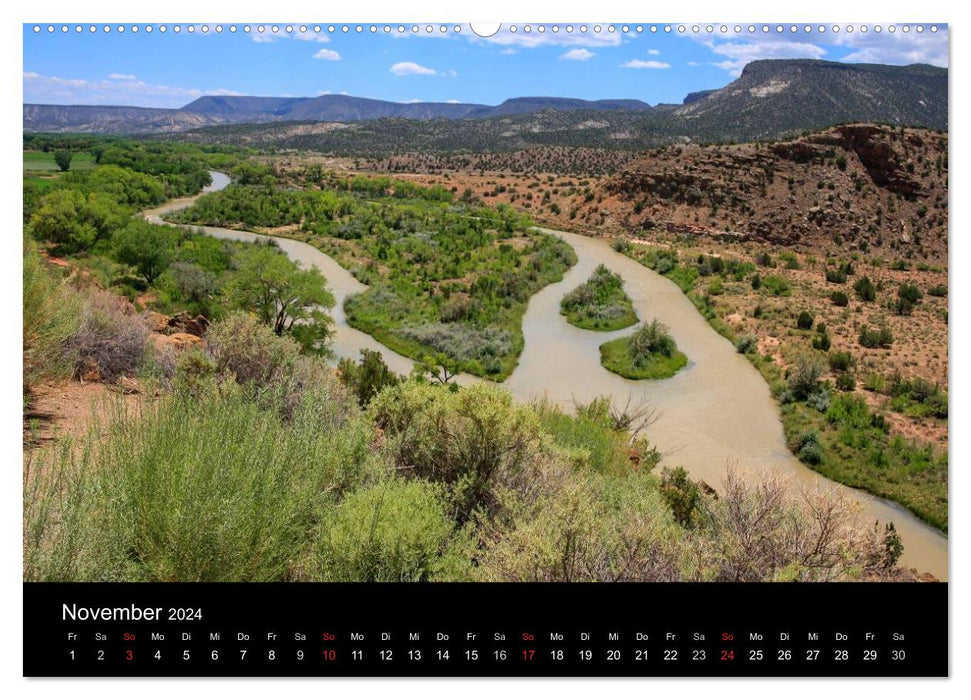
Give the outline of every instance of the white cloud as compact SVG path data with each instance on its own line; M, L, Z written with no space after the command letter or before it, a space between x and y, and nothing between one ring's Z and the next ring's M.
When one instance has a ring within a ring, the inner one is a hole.
M885 30L879 34L873 31L848 33L844 32L828 37L834 45L851 47L856 49L839 60L846 62L859 63L879 63L899 65L922 63L943 67L948 67L948 30L942 26L936 33L926 30L919 33L913 30L907 33L898 30L892 34Z
M349 91L340 91L336 93L329 90L320 90L322 91L317 91L315 96L319 97L321 96L332 95L336 94L337 95L342 95L346 96L349 95Z
M501 55L512 55L517 53L517 51L513 48L506 48L501 51L500 52Z
M110 80L127 81L133 81L137 80L136 76L132 74L111 73L106 77Z
M559 60L586 61L594 57L596 54L584 48L576 48L568 51L559 56Z
M458 73L457 70L451 68L448 74L450 75L448 76L454 77L458 77Z
M396 76L419 75L438 75L435 70L418 64L414 62L400 62L394 64L390 67L390 71Z
M885 26L879 34L871 27L868 31L812 33L808 35L803 32L794 33L760 32L741 36L722 42L716 37L691 33L687 37L706 46L714 54L724 59L712 64L737 77L747 63L755 60L796 58L827 59L850 63L877 63L901 65L923 63L944 67L948 66L948 33L946 27L940 27L936 33L928 30L904 32L899 28L891 34ZM850 53L840 57L833 56L833 46L851 48Z
M179 108L203 95L239 95L246 94L222 88L216 89L200 89L147 83L125 74L113 74L106 79L92 80L43 75L35 72L23 71L24 103L98 105L117 105L151 107Z
M633 59L621 64L621 67L625 68L644 69L666 69L671 67L671 64L665 62L653 60L647 60Z
M461 104L461 101L457 99L449 99L445 101L448 104Z
M688 61L686 65L694 67L700 66L701 65L699 62L695 61Z
M337 51L325 48L319 50L313 54L313 58L316 59L328 61L341 61L341 56Z
M801 58L820 59L828 53L822 46L808 42L798 41L774 40L747 42L711 42L707 45L714 54L725 57L725 60L712 63L717 67L728 72L736 78L740 75L745 65L752 61L766 59Z
M648 49L646 54L653 55L660 55L660 51L656 49Z

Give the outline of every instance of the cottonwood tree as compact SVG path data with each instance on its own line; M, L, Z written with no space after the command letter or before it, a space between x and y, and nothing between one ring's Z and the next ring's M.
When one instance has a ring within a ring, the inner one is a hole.
M54 159L60 170L65 172L69 170L73 155L71 151L67 150L57 150L54 155Z
M55 243L65 252L76 252L86 250L99 240L109 237L113 231L121 227L127 219L127 212L116 204L111 197L101 193L85 193L71 189L57 189L45 196L30 222L30 227L35 237Z
M324 353L332 331L333 320L326 311L334 306L335 300L318 268L302 269L274 247L262 245L247 248L235 257L236 269L230 276L223 290L229 306L253 311L262 322L270 326L277 336L288 334L298 341L305 352Z
M171 227L158 226L139 220L132 220L129 224L112 236L115 257L118 261L131 266L144 278L147 284L152 284L170 265L175 248L178 230Z

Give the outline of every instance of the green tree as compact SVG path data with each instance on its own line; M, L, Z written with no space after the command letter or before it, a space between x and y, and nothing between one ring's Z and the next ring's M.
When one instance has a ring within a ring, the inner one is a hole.
M236 270L231 275L223 290L228 303L233 307L253 311L263 323L269 325L276 335L290 334L299 342L305 352L324 353L331 334L332 318L324 311L333 307L336 302L317 266L303 270L276 248L262 245L245 248L235 257Z
M63 149L61 150L57 150L54 155L54 159L60 170L65 172L69 170L73 155L71 151Z
M119 262L132 266L145 280L150 285L167 269L172 260L178 234L175 228L154 225L141 220L132 220L129 224L114 234L112 238L115 259Z
M31 219L30 226L35 237L53 242L67 252L76 252L86 250L99 240L107 238L125 223L128 213L117 205L109 196L101 193L85 193L72 189L55 189L45 196L40 207Z
M380 352L367 349L361 349L361 358L359 362L346 358L342 359L338 366L339 375L342 382L350 388L356 396L361 407L365 409L373 397L385 387L397 385L402 378L389 369Z
M456 386L453 380L460 370L460 363L443 353L425 354L421 361L414 366L414 375L433 380L443 385Z
M74 187L87 191L103 192L112 196L120 205L141 208L161 203L165 200L165 187L158 179L150 175L115 165L103 165L90 171L74 172L64 178L64 182Z

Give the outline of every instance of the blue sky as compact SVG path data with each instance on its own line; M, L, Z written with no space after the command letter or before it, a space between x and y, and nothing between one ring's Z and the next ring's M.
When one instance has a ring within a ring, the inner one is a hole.
M355 25L341 25L300 32L300 25L279 25L275 34L269 25L251 25L247 34L240 23L232 34L226 24L218 34L210 24L205 34L197 24L191 34L183 24L180 32L139 25L137 33L111 25L112 31L54 27L54 32L24 24L24 102L59 104L106 104L180 108L202 94L301 96L337 93L396 101L452 101L497 104L509 97L539 95L590 99L635 98L651 103L680 102L687 92L723 86L735 78L748 61L763 58L814 58L852 62L948 64L947 29L898 25L895 32L856 25L853 31L818 31L819 25L797 25L757 27L715 24L710 34L705 24L692 31L694 25L658 25L652 34L650 25L627 25L598 25L586 25L532 26L505 27L487 40L476 36L464 24L460 33L440 31L441 25L420 25L416 34L408 24L401 34L395 24L387 34L381 24L373 34L368 23L358 34Z

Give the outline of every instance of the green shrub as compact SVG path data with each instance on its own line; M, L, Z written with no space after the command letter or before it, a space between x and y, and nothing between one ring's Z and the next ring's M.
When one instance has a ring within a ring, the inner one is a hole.
M628 253L631 249L631 243L626 239L616 239L612 241L611 246L615 251L624 254Z
M569 458L576 470L585 473L589 471L605 474L627 475L634 464L635 468L652 469L659 461L661 456L640 433L651 424L657 414L644 404L614 405L610 398L605 396L593 400L586 404L575 404L575 414L568 413L547 398L535 401L532 405L540 418L543 428L558 446L569 450Z
M904 283L898 288L898 294L895 303L895 310L898 315L910 315L915 305L919 302L923 295L915 285Z
M824 330L819 332L812 338L812 345L813 349L825 352L829 351L831 344L831 339L828 333ZM824 324L820 324L821 327Z
M447 485L450 504L456 519L464 523L476 512L493 515L502 510L502 493L507 490L516 491L528 489L545 452L537 414L530 407L513 404L511 395L496 386L475 385L452 392L442 386L406 381L384 390L372 399L367 413L389 438L388 449L395 467L412 476Z
M296 342L289 338L276 336L270 328L259 321L254 314L243 312L234 312L219 322L212 324L206 334L209 351L214 359L218 372L229 374L240 384L253 384L259 387L266 387L291 376L298 362L300 350Z
M791 286L787 279L783 277L775 275L770 275L763 278L762 286L768 293L774 296L789 296L791 293Z
M794 366L789 369L787 380L787 385L793 399L797 401L804 401L819 388L821 377L824 371L822 363L816 355L804 355L799 357Z
M822 461L823 455L823 446L819 434L815 431L810 431L803 434L798 441L797 454L800 460L808 464L816 465Z
M861 330L858 339L861 346L869 348L889 348L892 344L894 339L890 330L886 327L876 328L872 328L868 326L864 326Z
M504 537L487 540L481 553L476 555L480 565L476 572L478 578L489 581L552 582L665 581L682 580L684 576L678 538L682 530L673 523L670 512L661 499L655 478L645 472L633 472L624 477L591 475L571 481L536 508L526 513Z
M25 485L25 580L116 581L281 581L301 577L312 530L337 493L375 474L370 427L356 419L356 407L332 392L334 381L305 396L291 421L284 421L276 410L265 410L252 401L227 389L197 397L163 397L140 415L117 408L106 427L95 426L78 449L66 449L33 469Z
M146 361L150 348L148 342L149 330L143 319L138 316L128 302L107 291L94 289L87 296L80 314L80 321L76 331L67 342L67 349L75 359L75 372L79 374L89 370L96 369L101 379L112 380L122 376L134 376Z
M799 315L797 319L797 327L801 330L808 330L812 328L814 321L813 315L809 312L804 310Z
M630 346L635 363L640 363L648 360L650 356L659 354L670 358L676 347L674 341L668 334L668 328L655 319L648 323L643 324L631 337Z
M755 260L757 265L764 267L774 267L775 265L771 256L768 252L763 251L756 255Z
M929 296L940 297L944 297L948 295L948 288L946 284L937 284L939 285L934 285L928 288L927 293Z
M916 304L923 296L918 287L912 284L902 283L898 289L898 298L905 299L910 302Z
M849 301L847 296L844 292L840 291L835 291L830 294L830 300L835 306L840 307L844 307L848 306Z
M431 580L448 565L448 544L454 525L447 515L443 488L420 480L393 479L349 494L337 507L328 511L320 524L311 570L313 580L343 582L419 582Z
M825 271L825 277L826 281L831 283L842 284L847 281L847 275L842 269L833 269L827 268Z
M797 256L793 253L789 251L785 251L779 255L779 258L785 262L785 268L789 270L797 270L801 269L801 264L800 264Z
M854 285L854 290L862 301L867 302L871 302L875 300L876 296L876 287L867 275L858 279Z
M841 391L848 392L855 390L856 383L852 374L848 371L841 371L836 374L836 388Z
M703 515L704 508L703 494L698 485L690 479L685 469L681 467L672 469L667 467L663 470L660 485L662 496L673 514L675 521L683 527L690 528L699 525Z
M855 365L855 361L850 353L845 351L832 352L828 357L828 361L830 369L833 373L845 372L849 370Z
M363 348L360 352L361 358L359 363L347 358L341 360L338 366L338 374L342 382L348 386L357 397L361 407L366 408L372 398L385 387L397 385L402 378L389 369L380 352Z
M403 326L397 331L400 336L435 350L456 361L461 369L469 370L476 369L478 374L497 375L503 371L502 359L514 351L514 338L507 329L496 327L478 328L468 323L423 323Z
M56 271L47 268L44 264L34 242L24 238L23 249L23 386L25 394L32 385L44 378L58 379L70 376L74 369L74 355L68 343L80 327L81 298Z
M637 322L637 317L633 310L631 300L624 291L622 278L608 269L603 265L599 265L589 279L581 285L565 295L561 300L560 309L572 325L589 330L611 331L627 327Z
M754 336L748 335L746 336L741 336L736 342L736 350L742 354L746 354L750 352L754 352L757 348L757 338Z

